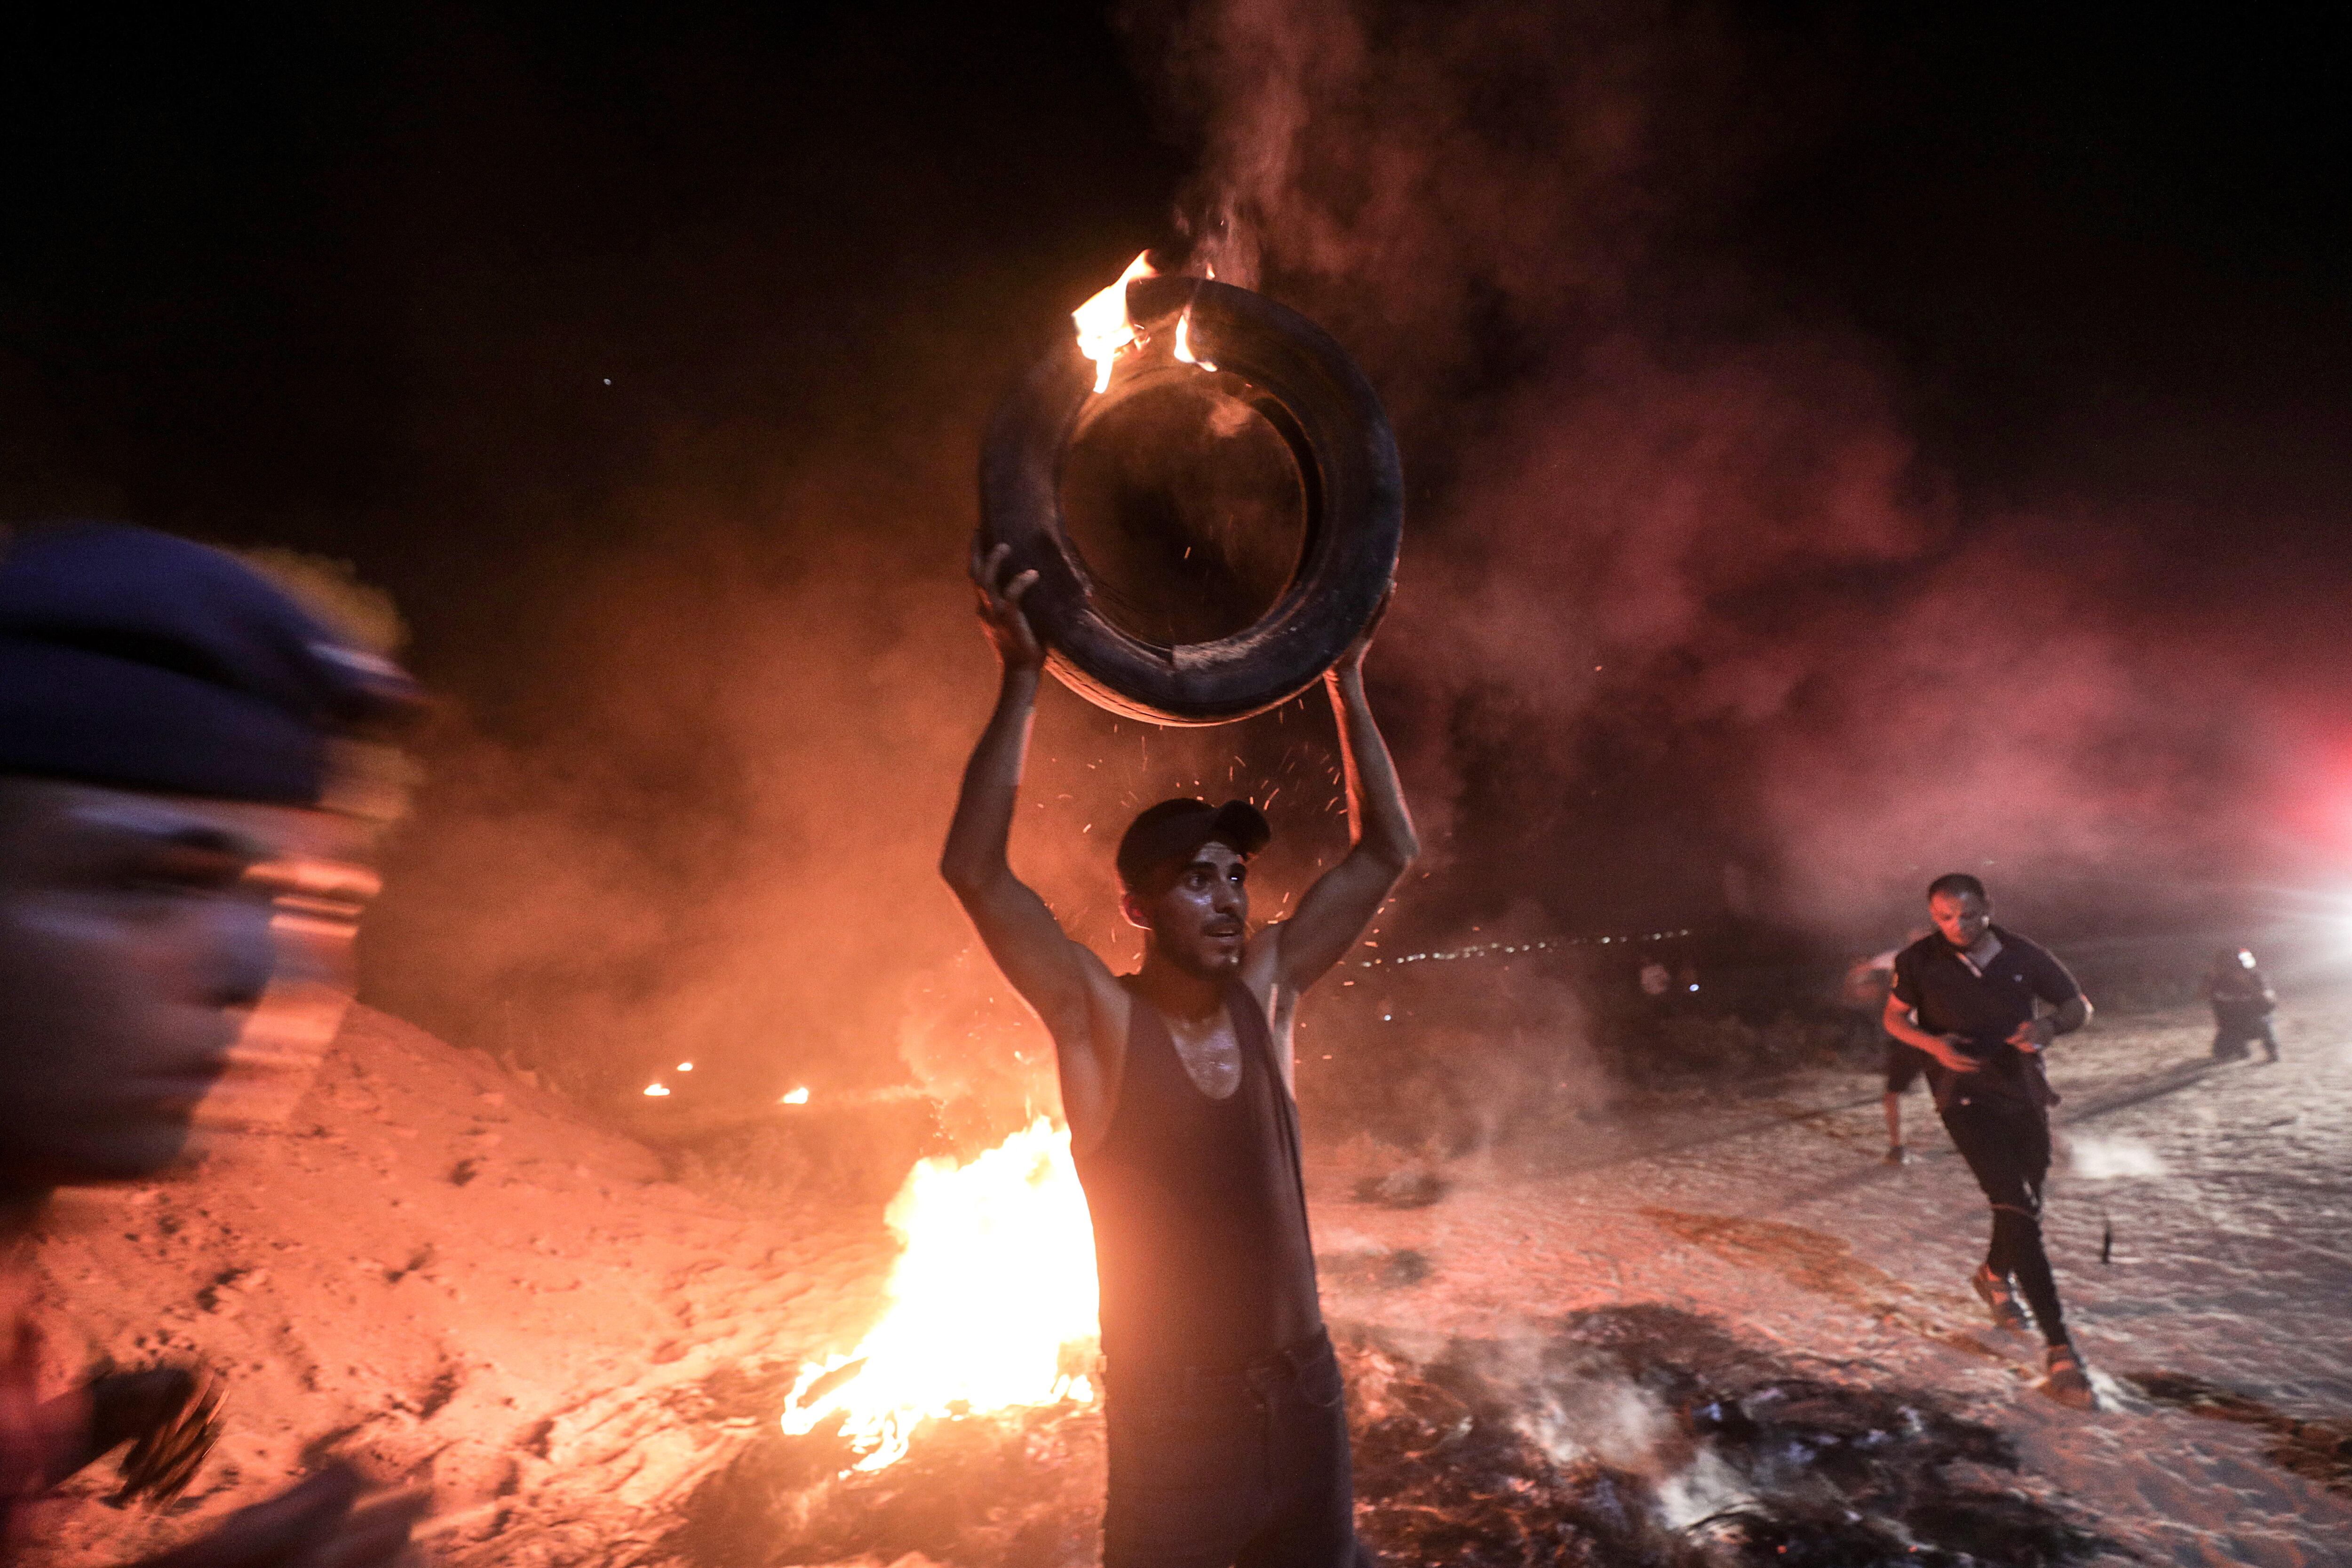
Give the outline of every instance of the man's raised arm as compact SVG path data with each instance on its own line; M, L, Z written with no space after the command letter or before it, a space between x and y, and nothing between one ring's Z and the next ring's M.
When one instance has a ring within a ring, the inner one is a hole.
M1028 571L1006 580L1005 545L982 559L975 544L972 567L982 620L1001 661L1003 678L996 707L969 762L940 865L941 874L960 900L1005 977L1040 1016L1060 1047L1086 1037L1086 963L1098 960L1067 937L1043 900L1013 874L1007 856L1009 836L1044 661L1043 647L1020 605L1037 575Z
M1283 984L1302 991L1334 966L1360 937L1420 849L1390 753L1370 710L1363 686L1362 663L1371 636L1369 628L1327 676L1337 722L1346 784L1352 849L1308 889L1295 915L1279 928L1278 972Z

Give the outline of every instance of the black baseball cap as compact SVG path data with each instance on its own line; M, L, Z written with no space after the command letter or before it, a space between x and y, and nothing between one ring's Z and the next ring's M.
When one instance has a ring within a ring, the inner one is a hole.
M1271 826L1263 813L1244 800L1231 800L1220 806L1194 797L1177 797L1156 804L1140 813L1123 834L1117 853L1117 870L1123 887L1132 892L1155 892L1172 879L1203 845L1213 841L1226 844L1244 858L1256 854L1271 840Z

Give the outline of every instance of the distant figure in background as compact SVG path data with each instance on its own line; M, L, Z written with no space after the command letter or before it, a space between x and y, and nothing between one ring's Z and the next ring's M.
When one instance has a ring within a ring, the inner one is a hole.
M1654 1038L1678 1009L1672 973L1664 963L1654 958L1642 963L1636 973L1636 985L1639 1000L1635 1006L1644 1032Z
M1881 1163L1897 1166L1909 1163L1910 1156L1902 1135L1902 1097L1919 1080L1933 1059L1923 1052L1885 1032L1883 1022L1887 997L1891 994L1895 963L1902 948L1894 948L1862 961L1849 971L1845 987L1850 1002L1866 1009L1872 1030L1881 1045L1884 1086L1882 1100L1888 1146ZM1906 932L1906 945L1928 934L1924 927Z
M2215 1059L2234 1060L2247 1057L2249 1044L2261 1043L2267 1061L2277 1062L2279 1056L2272 1018L2276 1007L2275 995L2258 967L2253 953L2244 949L2225 949L2217 954L2206 976L2205 992L2215 1016L2216 1029L2211 1053Z
M373 876L356 866L343 885L287 884L303 847L342 837L316 806L331 782L332 741L348 730L410 705L414 689L398 668L332 634L271 584L229 555L143 530L88 523L0 537L0 1556L5 1556L25 1505L81 1467L128 1442L121 1493L166 1500L187 1483L211 1445L212 1400L184 1367L105 1375L43 1401L37 1385L39 1335L25 1308L23 1258L55 1188L154 1177L173 1166L288 949L273 927L280 895L300 892L311 921L356 910ZM338 1465L229 1520L147 1568L374 1568L402 1555L418 1506L404 1500L354 1511L360 1478Z
M2025 1327L2011 1285L2021 1290L2046 1343L2045 1393L2065 1404L2088 1408L2094 1396L2081 1357L2070 1341L2041 1231L2042 1190L2052 1157L2048 1108L2057 1100L2045 1078L2042 1054L2053 1038L2084 1026L2091 1006L2065 966L2045 950L1991 921L1992 904L1982 883L1972 875L1955 873L1937 878L1927 889L1934 931L1901 951L1885 1015L1887 1033L1929 1057L1928 1077L1943 1122L1992 1207L1992 1230L1988 1257L1970 1282L2002 1329ZM2037 1016L2037 1001L2053 1009Z
M1393 766L1365 699L1361 670L1369 630L1327 676L1348 792L1351 849L1304 892L1291 918L1251 931L1247 862L1269 839L1266 819L1245 801L1166 800L1139 813L1122 837L1115 858L1126 917L1147 933L1139 972L1121 977L1064 931L1050 908L1008 866L1007 846L1045 652L1020 605L1036 574L1010 574L1003 547L971 561L981 616L1002 668L1001 695L968 766L940 868L998 965L1051 1032L1075 1160L1097 1236L1109 1474L1103 1540L1106 1568L1341 1568L1370 1562L1355 1533L1343 1380L1320 1311L1299 1154L1291 1031L1299 997L1360 940L1418 850Z

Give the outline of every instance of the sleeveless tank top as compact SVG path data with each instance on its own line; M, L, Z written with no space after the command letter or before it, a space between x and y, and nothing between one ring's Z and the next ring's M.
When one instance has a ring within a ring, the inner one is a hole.
M1160 1012L1130 986L1131 1019L1119 1094L1110 1126L1098 1146L1076 1158L1094 1229L1100 1289L1102 1346L1114 1383L1123 1370L1152 1376L1183 1369L1234 1370L1253 1364L1316 1333L1322 1325L1301 1175L1295 1105L1280 1077L1267 1020L1248 992L1236 982L1225 997L1243 1066L1237 1089L1222 1101L1204 1095L1189 1076Z

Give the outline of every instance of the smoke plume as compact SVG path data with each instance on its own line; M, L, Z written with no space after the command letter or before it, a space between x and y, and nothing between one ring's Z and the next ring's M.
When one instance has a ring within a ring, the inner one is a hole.
M1834 98L1760 33L1708 6L1206 2L1129 9L1130 36L1203 158L1187 211L1217 270L1302 301L1366 361L1399 420L1416 504L1383 675L1411 715L1418 806L1447 827L1465 907L1494 907L1543 867L1554 913L1573 925L1646 918L1626 861L1646 858L1676 917L1743 903L1845 932L1889 925L1937 870L1976 868L2042 910L2113 900L2116 883L2202 888L2277 868L2279 836L2261 824L2305 796L2323 713L2326 592L2311 579L2219 558L2188 583L2141 539L2179 522L2160 501L2071 493L1987 501L1914 437L1904 374L1863 334L1789 307L1721 239ZM1711 859L1727 873L1720 900L1706 897Z
M1979 868L2014 914L2105 911L2275 874L2328 826L2334 581L2252 555L2183 562L2181 516L2092 484L2005 492L1958 469L1919 426L1912 374L1868 333L1786 293L1736 237L1837 107L1799 52L1706 5L1206 0L1123 13L1138 69L1197 166L1179 216L1200 260L1316 316L1364 363L1398 423L1411 495L1400 593L1369 671L1432 853L1391 919L1435 933L1530 904L1559 931L1636 931L1759 914L1874 941L1904 928L1930 875ZM377 989L420 1021L545 1064L591 1063L605 1089L689 1051L824 1092L901 1075L1003 1103L1006 1125L1051 1089L1042 1036L997 981L932 869L965 752L987 711L992 675L961 581L980 426L1033 343L1132 252L1113 245L1003 288L1000 272L932 291L834 395L859 413L793 432L680 430L585 532L600 542L517 612L517 641L544 650L508 710L449 715L373 953ZM1317 695L1238 727L1186 732L1117 721L1049 689L1013 852L1076 934L1122 960L1137 951L1112 902L1109 847L1133 810L1171 793L1254 795L1277 820L1262 915L1344 847L1327 716ZM752 295L765 281L738 264L719 282Z

